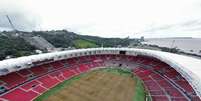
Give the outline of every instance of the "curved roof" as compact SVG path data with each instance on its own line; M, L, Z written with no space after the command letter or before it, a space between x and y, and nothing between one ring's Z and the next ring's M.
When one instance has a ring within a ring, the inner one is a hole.
M28 56L17 58L0 61L0 75L3 75L26 68L30 68L32 67L34 62L42 61L47 60L51 60L53 61L65 59L72 57L75 57L81 55L78 53L84 53L97 51L97 52L93 54L106 54L104 53L111 54L119 54L119 51L127 51L127 54L130 55L144 55L154 57L168 64L180 73L191 85L196 92L199 97L201 98L201 60L194 58L186 56L170 53L158 51L142 49L126 48L91 48L87 49L83 49L71 50L59 52L48 53L36 55ZM76 54L77 55L72 55L72 54Z

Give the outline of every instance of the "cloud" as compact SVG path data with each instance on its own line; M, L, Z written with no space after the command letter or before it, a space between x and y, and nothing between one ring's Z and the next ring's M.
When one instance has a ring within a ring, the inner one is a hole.
M78 0L0 0L0 12L2 11L1 8L6 12L0 14L0 27L10 27L10 26L4 16L6 13L10 16L13 22L17 29L22 30L36 30L40 28L40 27L44 30L65 29L77 32L80 34L101 36L104 37L127 37L125 36L136 37L142 36L149 37L160 37L179 36L183 35L190 36L194 36L194 33L199 33L200 29L200 20L201 16L200 9L201 0L185 0L185 2L182 0L153 0L149 1L145 0L86 0L82 1ZM133 34L138 33L140 34Z
M4 15L1 15L0 18L0 27L7 28L8 28L12 29L10 23L9 23L7 18L6 17L7 14L10 18L14 26L17 30L26 31L30 31L36 29L37 27L38 22L37 19L33 18L31 15L27 15L27 13L19 12L20 11L16 11L12 12L8 12Z
M199 20L194 20L186 22L185 22L180 25L184 27L190 27L188 26L192 27L190 26L200 25L201 23Z
M163 25L159 27L155 27L149 26L153 28L143 31L143 32L148 33L146 32L151 33L157 31L168 30L176 26L173 25Z
M201 20L199 19L194 19L196 20L191 20L178 23L167 25L163 25L155 27L150 26L153 28L143 31L142 33L154 35L156 35L165 36L161 34L163 34L170 35L171 33L176 36L181 36L181 34L183 34L182 36L185 35L183 36L189 35L187 36L192 36L196 35L196 38L200 34L201 37Z
M18 1L20 0L4 0L0 2L0 28L3 29L12 29L10 23L9 24L7 17L6 19L6 15L8 15L12 22L14 26L17 30L26 31L30 31L38 29L38 25L39 26L41 22L40 23L40 18L36 16L33 12L29 12L27 9L26 7L25 9L24 3L23 5L24 0Z

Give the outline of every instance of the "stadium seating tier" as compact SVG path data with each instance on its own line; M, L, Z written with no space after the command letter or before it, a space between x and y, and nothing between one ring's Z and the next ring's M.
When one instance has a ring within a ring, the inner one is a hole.
M4 76L0 76L0 86L5 88L5 90L1 92L0 100L7 101L7 100L12 101L29 101L34 99L49 89L64 81L72 77L88 71L93 70L93 68L107 67L107 62L112 61L125 61L125 60L129 63L138 64L137 68L131 67L133 74L140 78L143 81L144 85L153 101L201 101L197 95L196 97L194 90L190 85L178 72L168 65L164 63L159 60L150 58L151 57L138 56L114 55L106 54L108 55L101 55L85 56L78 58L73 58L65 60L57 61L48 64L44 64L40 66L33 67L29 69L25 69L20 71L14 72ZM33 78L29 78L30 75L33 75ZM122 62L122 64L124 63L126 62Z

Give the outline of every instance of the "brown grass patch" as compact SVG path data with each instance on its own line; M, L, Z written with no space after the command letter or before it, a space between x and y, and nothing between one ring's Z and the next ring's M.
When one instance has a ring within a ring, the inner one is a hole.
M80 78L80 80L77 80L73 82L69 85L63 88L63 89L56 93L50 96L46 99L44 100L49 101L132 101L135 91L135 83L134 79L128 76L123 76L107 72L99 71L95 71L97 72L92 72L87 74L87 75Z

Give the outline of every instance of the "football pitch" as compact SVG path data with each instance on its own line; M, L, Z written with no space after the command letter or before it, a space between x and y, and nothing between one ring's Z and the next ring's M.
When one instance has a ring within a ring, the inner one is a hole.
M100 69L91 71L72 78L68 80L67 80L51 89L46 92L34 100L37 101L145 101L146 96L146 92L141 81L136 77L128 70L124 69L111 68L107 68L105 69Z

